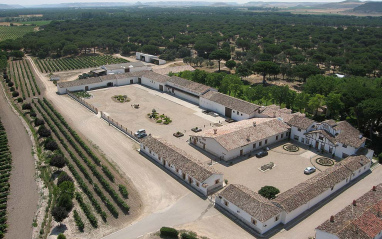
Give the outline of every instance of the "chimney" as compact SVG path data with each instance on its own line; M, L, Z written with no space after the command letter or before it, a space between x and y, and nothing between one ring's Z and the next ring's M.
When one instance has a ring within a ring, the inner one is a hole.
M372 191L376 191L376 186L373 186L372 189Z
M256 126L256 122L254 120L253 125L255 128Z
M333 214L330 218L330 222L332 222L333 224L334 220L334 217Z
M353 200L353 204L352 202L353 206L357 206L356 200Z
M217 129L214 129L214 134L217 134Z

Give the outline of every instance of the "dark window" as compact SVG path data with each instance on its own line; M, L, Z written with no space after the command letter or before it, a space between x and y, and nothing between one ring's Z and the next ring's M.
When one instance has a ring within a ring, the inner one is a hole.
M253 148L256 148L256 143L254 143L253 146Z
M262 146L262 142L259 142L259 147Z
M276 140L278 140L278 136L276 136Z
M268 142L267 138L265 141L265 144L269 143Z

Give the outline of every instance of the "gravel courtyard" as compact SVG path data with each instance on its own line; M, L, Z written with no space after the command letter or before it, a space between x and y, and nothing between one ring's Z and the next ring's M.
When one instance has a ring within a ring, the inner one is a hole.
M134 132L139 129L143 129L155 136L163 138L192 155L206 164L211 164L211 156L200 150L188 144L188 135L192 133L191 128L196 127L207 129L218 126L213 124L219 122L226 124L223 118L217 118L203 114L198 106L188 103L167 94L138 85L130 85L128 86L116 87L91 91L92 98L85 100L90 103L130 130ZM253 155L249 158L246 156L237 160L231 165L213 160L213 167L224 174L229 183L240 184L244 185L255 191L259 190L262 186L269 185L277 187L282 192L287 190L315 175L316 174L306 175L303 172L305 168L312 165L309 159L317 154L301 148L297 153L290 153L282 149L282 145L288 141L284 141L277 145L272 145L268 156L258 159ZM154 109L160 114L164 114L170 117L173 121L168 125L158 124L153 120L149 119L147 115ZM130 98L131 102L120 103L111 99L115 95L126 95ZM271 171L263 172L259 170L260 166L272 162L276 165ZM175 138L172 134L178 131L186 135L180 138ZM133 104L139 104L140 108L136 109L131 106Z

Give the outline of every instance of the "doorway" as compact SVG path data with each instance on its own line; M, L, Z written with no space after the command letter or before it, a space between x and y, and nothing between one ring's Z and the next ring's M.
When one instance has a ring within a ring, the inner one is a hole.
M159 85L159 90L162 91L163 91L163 85Z
M231 109L227 107L225 109L225 116L229 118L233 117L232 116L232 109Z
M131 79L130 82L130 84L133 84L133 79Z

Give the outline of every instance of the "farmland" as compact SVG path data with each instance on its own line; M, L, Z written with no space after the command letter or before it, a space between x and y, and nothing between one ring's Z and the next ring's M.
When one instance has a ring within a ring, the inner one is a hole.
M9 39L14 39L19 38L25 35L26 33L33 32L35 27L33 26L0 26L0 41L3 41Z
M7 136L4 128L0 120L0 225L1 223L0 230L0 238L3 238L6 231L7 226L6 221L7 223L6 207L7 209L7 199L9 192L9 180L11 168L11 160L12 162L11 154L9 149Z
M96 56L82 56L70 58L48 59L34 59L36 64L41 72L45 73L63 71L95 67L98 67L104 65L110 64L123 63L128 62L127 60L120 58L116 58L112 56L108 55L100 55Z
M75 220L70 220L73 228L77 228L74 233L89 233L97 228L101 228L106 225L113 226L124 222L136 212L138 208L130 208L130 202L134 205L134 201L138 198L114 168L90 146L83 139L76 131L72 129L66 121L48 100L43 97L36 81L35 71L31 71L30 62L26 60L10 60L8 64L7 74L3 86L7 89L17 108L21 111L36 133L35 137L42 152L40 158L48 167L41 168L41 175L50 192L46 208L46 214L43 221L39 224L41 228L39 238L46 238L54 225L52 221L60 222L70 215ZM52 180L53 176L58 177L57 183ZM74 214L69 214L72 210L76 210ZM74 184L78 186L74 189ZM73 189L68 191L68 187Z

